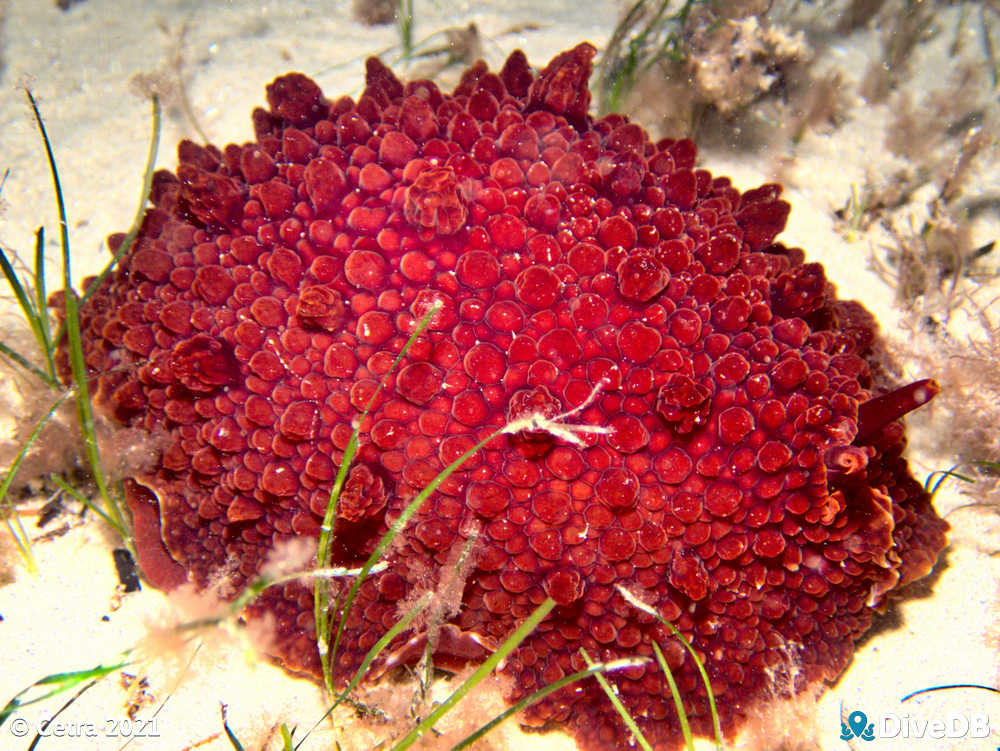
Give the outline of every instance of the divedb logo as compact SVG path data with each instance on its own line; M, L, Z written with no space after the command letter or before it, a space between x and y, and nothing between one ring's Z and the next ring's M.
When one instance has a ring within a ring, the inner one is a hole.
M874 724L869 724L867 716L864 712L858 711L854 711L848 716L847 721L841 721L841 739L846 741L855 738L859 738L863 740L870 741L875 738L874 729Z
M907 714L881 713L871 722L865 712L855 710L849 714L846 720L841 722L841 739L847 741L856 738L866 741L872 741L878 738L888 739L893 738L915 739L919 738L942 739L973 738L988 738L991 732L989 715L981 712L953 712L939 718L930 719Z
M962 696L961 711L947 711L940 701L925 704L908 712L883 712L871 718L865 712L857 709L845 715L841 707L841 740L848 741L856 739L869 742L879 739L893 740L930 739L934 741L949 739L986 739L995 734L987 711L971 711L967 709L970 705L982 707L981 700L970 696ZM1000 689L980 684L956 683L932 686L914 691L900 698L900 705L923 695L957 691L977 693L982 691L1000 695ZM994 747L994 742L987 742L987 746ZM877 744L873 744L872 751L877 748ZM938 744L934 744L931 748L939 748ZM903 748L909 748L909 744L904 744Z

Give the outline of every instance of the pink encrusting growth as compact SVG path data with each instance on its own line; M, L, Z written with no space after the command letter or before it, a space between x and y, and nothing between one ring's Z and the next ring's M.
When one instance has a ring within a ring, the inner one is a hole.
M706 696L692 660L666 629L624 599L619 584L677 626L704 659L727 731L733 731L756 701L837 677L890 592L931 571L947 530L905 463L902 415L931 398L937 386L927 380L898 389L875 359L876 323L861 304L839 300L819 265L775 241L790 211L776 184L742 192L696 165L691 141L652 141L620 114L592 120L587 85L595 49L585 43L556 57L536 78L519 51L495 74L477 62L449 95L427 80L402 83L376 59L368 60L366 89L359 99L326 100L316 83L294 72L267 86L268 108L253 111L256 141L223 149L181 142L176 174L160 171L138 241L83 309L85 350L99 405L116 421L163 437L159 467L126 482L142 569L155 586L224 581L234 593L254 576L276 544L297 536L316 537L352 427L419 320L440 305L361 425L361 446L338 505L333 565L360 564L403 507L449 463L507 422L532 415L565 418L572 435L531 427L494 441L440 486L390 551L387 569L365 581L350 616L335 672L342 683L418 593L442 580L444 566L478 529L474 568L437 644L436 661L477 660L549 595L558 606L506 663L513 701L585 665L580 647L596 658L652 654L652 642L662 645L697 733L710 732ZM523 723L561 723L588 749L624 748L628 733L596 683L585 681L526 710ZM250 612L275 616L274 655L292 670L317 674L312 592L306 584L268 589ZM625 705L658 750L678 747L677 721L663 673L652 663L611 676ZM426 634L407 632L391 651L388 666L419 657Z

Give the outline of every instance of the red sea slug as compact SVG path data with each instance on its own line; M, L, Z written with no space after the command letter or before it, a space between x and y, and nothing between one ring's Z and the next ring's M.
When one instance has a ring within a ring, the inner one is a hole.
M876 610L901 586L929 573L945 543L945 526L905 463L902 415L932 398L937 386L927 380L899 388L879 362L875 320L860 304L838 299L821 266L775 241L790 210L773 183L745 192L695 166L696 148L687 140L652 141L621 114L593 120L587 84L595 49L585 43L556 57L536 78L519 51L496 74L477 62L450 95L424 79L403 84L377 59L367 61L367 86L359 100L327 100L316 83L296 72L267 86L268 108L253 111L256 141L219 149L183 141L175 174L159 171L138 241L82 310L86 360L96 382L96 403L116 422L164 437L158 467L126 482L141 568L157 587L224 582L235 594L281 540L316 536L352 426L417 323L437 301L441 306L374 402L336 519L334 564L358 566L403 507L446 465L513 417L573 413L570 422L609 428L607 434L580 434L580 446L542 429L496 440L435 491L392 550L387 570L366 580L354 605L335 670L339 682L354 672L366 650L400 617L402 601L433 584L469 537L478 533L474 567L457 610L438 639L437 660L475 660L506 637L547 595L558 605L506 663L512 702L584 666L581 646L597 659L651 654L653 640L663 646L697 733L711 732L706 695L692 660L669 631L622 598L620 584L678 627L706 664L727 733L757 704L840 675ZM596 683L588 681L558 692L525 711L523 723L565 725L585 749L621 749L628 733ZM267 590L252 611L276 618L274 656L291 670L318 673L311 588L296 584ZM653 662L612 676L624 704L658 750L679 747L678 724L664 676ZM421 634L410 632L395 645L396 659L417 653Z

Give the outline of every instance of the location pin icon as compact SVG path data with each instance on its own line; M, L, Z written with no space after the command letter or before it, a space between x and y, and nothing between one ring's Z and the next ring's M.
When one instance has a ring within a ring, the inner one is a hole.
M860 738L867 724L867 718L865 713L860 711L853 711L848 718L848 723L855 736Z

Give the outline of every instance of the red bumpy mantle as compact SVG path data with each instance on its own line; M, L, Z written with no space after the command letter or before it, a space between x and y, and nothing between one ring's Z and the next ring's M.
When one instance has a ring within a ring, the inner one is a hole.
M351 427L418 321L436 300L443 305L375 402L338 511L334 564L358 565L403 506L449 462L514 416L566 413L600 391L571 421L611 428L578 446L537 431L494 441L432 495L389 558L390 568L363 584L335 670L343 681L417 591L434 586L470 535L479 534L473 570L437 642L436 660L477 660L548 595L559 605L506 664L514 700L583 666L580 646L596 658L652 654L651 642L662 644L698 733L710 732L705 694L692 661L668 631L627 603L615 588L622 584L676 625L704 658L726 728L732 731L755 701L839 675L887 594L932 570L947 529L903 461L903 415L934 395L932 381L898 389L876 358L876 323L860 304L838 300L821 267L775 241L790 210L771 183L743 193L696 165L690 141L649 142L646 132L620 115L591 119L587 84L595 49L585 44L557 56L536 79L519 51L495 74L478 62L450 95L426 80L401 83L376 59L369 60L364 95L331 101L303 74L283 75L266 88L270 108L254 110L256 141L223 149L181 142L177 173L158 172L142 232L120 266L83 308L86 359L97 383L96 402L115 420L161 437L165 449L156 468L127 482L141 567L156 586L223 581L234 593L253 577L278 541L316 535ZM627 732L595 682L587 680L528 709L524 722L565 724L586 749L621 749ZM317 672L311 589L291 585L267 591L252 611L276 615L275 656L294 671ZM659 750L678 747L677 723L664 675L653 663L614 676L623 702ZM425 634L409 632L394 648L394 661L419 656Z

